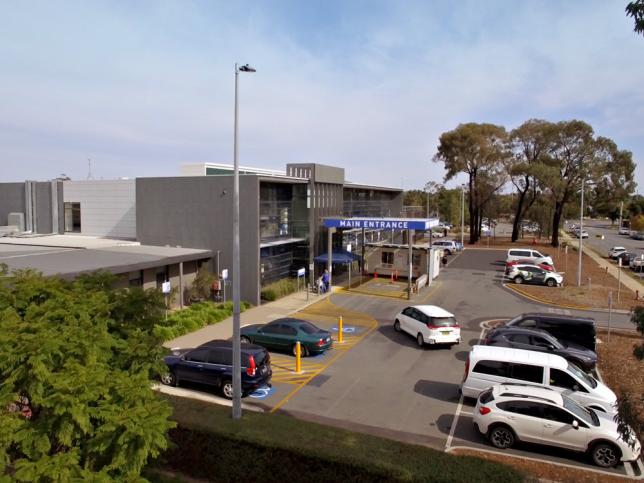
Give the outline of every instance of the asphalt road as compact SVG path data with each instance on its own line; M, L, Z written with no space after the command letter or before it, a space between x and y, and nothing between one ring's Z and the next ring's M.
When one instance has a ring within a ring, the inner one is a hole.
M615 246L624 246L627 250L640 254L644 253L644 240L635 240L626 235L618 235L618 229L617 222L612 228L609 220L584 220L584 228L589 234L589 238L582 241L590 246L601 255L605 257L610 249ZM599 236L604 236L603 241Z

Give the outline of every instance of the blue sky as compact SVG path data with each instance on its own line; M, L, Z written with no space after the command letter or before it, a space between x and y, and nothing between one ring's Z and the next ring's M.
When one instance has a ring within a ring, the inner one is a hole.
M94 178L176 175L184 162L232 162L233 63L251 63L258 71L240 78L240 163L281 170L287 162L316 162L346 167L348 180L417 189L428 180L442 180L443 166L431 162L440 134L464 122L494 122L511 129L531 117L555 121L576 118L590 122L597 134L613 138L620 148L633 151L639 192L644 192L644 37L633 33L633 21L624 15L625 0L515 1L258 1L254 2L176 1L0 1L0 181L53 178L63 172L75 179L87 178L87 159L91 157Z

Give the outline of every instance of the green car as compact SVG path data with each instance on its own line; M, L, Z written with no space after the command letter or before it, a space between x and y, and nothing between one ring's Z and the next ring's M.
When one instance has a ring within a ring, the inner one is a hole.
M295 355L297 341L301 342L301 356L318 354L322 353L331 347L333 342L330 332L322 329L305 320L293 318L279 318L267 324L257 324L241 327L241 343L254 343L269 349L285 352L290 352Z

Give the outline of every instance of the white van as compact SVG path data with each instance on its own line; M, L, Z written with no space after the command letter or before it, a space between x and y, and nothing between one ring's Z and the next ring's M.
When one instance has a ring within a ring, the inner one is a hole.
M535 250L527 248L514 248L509 250L508 251L507 256L506 263L517 260L530 260L536 263L546 263L551 266L554 265L552 259L549 255L541 253Z
M616 395L612 390L560 356L553 354L526 350L493 346L476 345L472 349L467 359L463 381L461 387L462 394L467 397L477 398L481 392L498 383L521 383L531 385L545 386L564 394L582 405L608 413L615 413Z

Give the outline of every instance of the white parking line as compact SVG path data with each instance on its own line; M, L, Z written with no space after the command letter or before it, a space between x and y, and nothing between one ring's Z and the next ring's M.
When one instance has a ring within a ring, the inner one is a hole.
M454 418L452 422L449 435L446 442L445 451L449 451L453 438L456 427L458 423L459 418L462 411L464 396L461 394ZM485 325L484 326L485 321L480 323L481 331L479 336L478 341L482 340L484 334L487 329Z
M630 462L626 462L628 463L624 463L624 468L626 473L629 477L633 477L634 476L634 472L633 470Z

